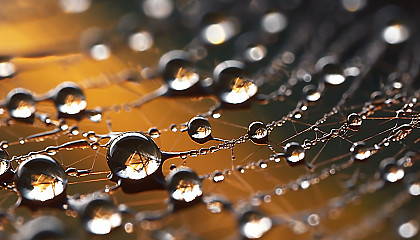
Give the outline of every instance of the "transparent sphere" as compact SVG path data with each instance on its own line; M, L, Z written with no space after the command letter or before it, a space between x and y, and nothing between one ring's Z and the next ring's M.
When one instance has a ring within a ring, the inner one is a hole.
M54 102L59 112L70 115L78 114L86 108L87 104L83 91L75 84L70 82L65 82L56 87L56 93L54 98Z
M241 235L249 239L257 239L262 237L265 233L271 229L272 225L272 220L259 212L252 210L251 210L242 214L239 220L239 226Z
M14 181L16 188L20 194L21 197L28 200L37 201L45 201L50 200L63 193L65 190L67 183L67 176L62 167L59 163L50 157L45 155L34 155L20 164L16 172Z
M294 142L292 142L285 145L284 152L286 160L291 163L297 163L305 159L305 151L303 147L298 143Z
M193 170L189 168L181 167L174 170L170 172L167 178L167 189L169 193L171 198L178 201L190 202L196 199L202 195L202 187L201 180Z
M109 200L105 198L97 198L99 199L94 199L88 202L86 206L84 207L80 216L82 220L84 226L87 231L94 234L102 235L110 233L112 229L121 225L122 221L122 217L116 206Z
M357 142L353 144L354 145L350 148L350 152L352 152L353 158L357 160L364 160L368 159L371 155L371 152L364 142Z
M60 219L56 217L50 216L41 216L27 222L22 226L19 229L18 237L15 239L24 240L39 240L56 239L54 240L61 239L73 239L72 236L67 233L64 223Z
M35 101L33 96L30 92L26 90L21 88L16 88L18 89L14 89L9 92L6 98L6 106L11 116L12 117L18 119L26 119L32 116L35 112Z
M203 143L207 141L211 138L211 126L209 122L206 118L202 117L193 117L188 123L188 133L191 139L199 143Z
M248 135L252 142L256 143L257 144L267 144L268 138L268 131L264 123L257 121L255 121L250 124L248 128Z
M196 84L200 79L198 74L192 67L192 63L189 55L187 52L180 50L174 50L162 55L159 61L159 70L167 84L170 89L178 91L182 91L190 88Z
M383 39L388 43L393 45L395 44L399 44L406 41L410 36L410 32L408 28L402 24L396 23L388 26L383 30L382 35Z
M107 162L112 173L121 178L136 180L142 179L152 174L160 167L162 160L162 153L158 147L152 139L138 132L126 132L115 138L110 144L107 151Z
M318 60L316 64L316 69L322 73L324 82L331 85L339 85L343 83L346 79L344 75L344 73L341 67L338 63L336 58L332 56L327 56Z
M321 97L321 92L313 85L309 85L307 86L303 89L305 97L305 99L309 102L314 102L318 101Z
M387 158L383 160L382 160L380 164L380 172L382 177L385 181L393 183L398 181L402 179L404 177L405 173L403 166L399 166L394 158Z
M0 149L0 177L4 174L10 169L10 165L9 156L7 152L1 148Z
M360 128L362 124L362 117L356 113L352 113L347 116L347 123L350 130L354 131L358 131Z

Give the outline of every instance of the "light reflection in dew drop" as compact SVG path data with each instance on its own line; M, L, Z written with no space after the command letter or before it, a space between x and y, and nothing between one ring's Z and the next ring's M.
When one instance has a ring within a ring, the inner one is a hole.
M314 102L318 101L321 97L321 92L317 90L315 86L311 85L307 85L303 90L305 95L306 100L310 102Z
M256 143L257 144L266 144L268 139L268 131L264 123L257 121L251 123L248 128L248 135L252 142Z
M207 204L207 209L212 213L221 213L223 209L223 203L219 201L214 200L216 201L212 201L208 203Z
M332 74L326 74L324 77L325 82L326 82L332 85L338 85L342 84L345 80L345 77L343 75L334 73L330 73Z
M312 226L315 226L319 225L320 219L319 215L315 214L312 214L308 216L307 220L308 224Z
M162 159L162 155L159 149L152 139L140 133L134 132L126 132L113 140L108 148L107 155L107 159L108 165L111 171L120 178L136 180L142 179L155 172L160 167Z
M237 31L236 27L233 21L231 20L224 20L224 21L206 26L203 30L202 33L202 37L204 41L210 44L217 45L224 43L235 35Z
M394 24L389 26L388 26L383 30L382 35L383 38L387 43L392 44L397 44L401 43L405 41L410 37L410 33L409 29L405 26L401 24Z
M411 238L417 235L419 229L419 225L417 221L413 220L412 220L410 221L409 221L400 225L398 229L398 231L399 235L403 238Z
M382 176L386 181L392 183L396 182L400 180L404 177L405 173L403 167L404 166L399 166L394 158L387 158L383 160L382 160L380 164L380 168Z
M63 12L68 13L81 13L87 10L91 5L91 0L58 0L58 3Z
M364 142L357 142L353 144L354 145L350 148L350 152L352 152L354 159L359 160L363 160L367 159L371 156L371 152L368 148Z
M224 180L225 178L224 174L222 172L218 171L217 171L213 174L212 178L214 182L220 182Z
M87 104L85 97L81 89L73 83L66 82L61 84L57 87L57 92L54 101L57 108L60 113L68 114L71 115L78 114L86 108Z
M202 195L202 189L201 180L193 170L183 167L179 167L181 168L177 168L170 172L167 178L167 188L171 198L178 201L191 202L196 199Z
M350 12L355 12L360 10L364 8L366 4L366 0L341 0L342 4L345 9Z
M9 157L8 153L4 150L0 148L0 176L1 176L5 173L10 169L10 162L8 161Z
M67 184L67 176L60 164L50 157L43 155L36 155L21 163L19 166L15 176L15 184L17 189L22 197L28 200L45 201L50 200L64 192Z
M294 142L292 142L285 145L284 151L285 157L287 161L293 163L297 163L301 161L305 158L305 151L303 147L298 143Z
M356 113L352 113L348 115L347 120L348 127L353 131L358 131L360 128L362 124L362 117Z
M89 52L92 58L98 61L100 61L105 60L109 58L111 54L111 52L108 46L104 44L96 44L90 48Z
M129 47L134 51L138 51L140 52L145 51L149 49L153 46L153 39L150 33L149 33L145 31L139 31L141 32L133 33L133 34L129 36L128 43Z
M244 54L246 59L250 62L256 62L261 60L266 56L267 50L263 45L256 45L258 46L254 46L247 49L246 50Z
M0 78L5 78L10 77L15 74L16 69L14 64L10 62L0 62Z
M241 216L239 221L240 227L240 233L245 237L251 239L257 239L262 237L265 233L271 229L272 225L272 220L258 212L254 211L251 210L246 212Z
M277 12L270 12L272 13L268 13L262 18L261 23L261 25L264 31L265 31L272 34L277 33L283 30L287 27L287 19L285 15L281 13Z
M238 104L242 103L246 101L252 97L257 93L258 88L256 84L249 80L244 79L239 77L237 77L232 81L232 85L231 90L232 91L223 93L221 95L222 100L228 103L234 104Z
M173 80L169 81L169 87L175 90L185 90L189 88L199 81L199 75L195 72L190 69L186 68L179 68L179 69Z
M86 230L91 233L95 234L102 235L110 233L113 228L120 226L122 222L122 218L121 214L117 210L117 209L109 200L103 199L94 199L89 202L85 207L81 215Z
M172 13L174 7L173 2L174 1L168 0L147 0L143 1L143 9L146 15L147 16L151 18L158 19L160 20L168 18Z
M193 117L188 123L188 133L192 140L193 140L199 143L203 143L207 141L211 136L211 126L207 119L203 117Z
M23 119L31 117L35 112L35 101L31 93L24 89L19 88L13 90L9 92L6 98L6 105L9 111L10 115L14 118Z

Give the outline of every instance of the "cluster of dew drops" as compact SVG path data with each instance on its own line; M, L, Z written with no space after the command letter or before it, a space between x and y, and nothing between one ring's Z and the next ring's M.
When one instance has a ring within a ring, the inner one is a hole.
M166 24L169 19L195 36L186 46L162 54L155 68L124 72L118 75L119 81L146 81L153 78L163 78L162 86L135 101L113 106L103 106L88 110L84 89L96 86L87 79L83 86L66 81L46 93L38 94L22 88L13 89L0 104L2 117L0 126L5 128L17 123L52 126L56 129L17 139L19 144L51 138L62 134L79 135L81 139L32 151L26 155L10 156L7 150L10 143L3 140L0 144L0 181L4 190L16 193L19 197L16 205L1 216L19 225L18 239L33 239L47 233L58 238L66 238L68 233L61 221L53 216L41 216L21 224L12 212L23 206L35 211L46 207L62 209L78 217L88 233L95 235L105 235L122 226L128 234L137 226L150 226L149 222L157 221L197 204L205 204L210 212L216 214L226 210L237 218L238 234L245 239L258 239L277 226L287 226L296 234L304 234L313 229L313 237L329 237L340 236L344 239L355 238L354 231L359 231L361 237L367 236L383 221L420 194L419 174L414 170L419 156L418 133L420 117L418 110L420 93L418 79L420 60L418 34L415 30L417 15L402 6L371 4L364 0L326 1L318 6L313 2L290 0L273 3L269 1L192 1L146 0L139 3L141 13L124 15L117 24L116 34L122 35L128 47L138 55L152 48L159 34L138 24L137 18L142 17L151 22ZM69 126L66 120L81 120L87 118L94 123L101 122L105 114L121 109L139 111L143 105L160 97L178 97L203 96L215 99L215 106L182 123L174 124L165 129L151 128L147 131L113 132L110 127L109 133L81 132L77 126ZM294 214L288 217L266 214L259 209L261 205L290 192L307 189L334 175L368 161L391 145L398 145L401 151L380 161L373 177L360 184L358 170L347 183L350 192L309 213ZM294 168L306 168L308 173L284 184L279 184L269 191L253 194L246 200L236 203L210 193L203 192L202 181L222 182L235 172L242 173L263 169L282 162ZM109 169L108 179L114 184L81 196L70 196L65 193L69 177L83 177L97 174L90 169L65 168L53 157L58 151L77 149L106 149L106 159ZM268 105L274 102L285 102L294 95L300 96L288 113L272 122L252 121L242 136L231 139L223 139L212 135L211 119L218 120L224 112L248 109L253 105ZM362 222L338 232L324 232L319 227L324 219L333 218L334 213L364 196L381 190L390 184L402 182L403 189ZM159 189L166 189L169 197L167 210L154 212L136 212L123 204L115 203L109 195L118 189L132 194ZM191 167L172 165L170 173L165 177L162 172L163 161L173 158L180 158L184 161L221 151L231 151L232 167L199 176ZM104 61L112 55L112 43L105 30L94 28L83 33L80 41L83 53L94 61ZM314 113L321 117L307 124L305 129L279 143L271 140L272 133L290 123L301 124L324 97L334 91L340 92L340 98L331 108ZM162 151L155 142L163 130L186 133L198 146L211 141L212 146L180 152ZM338 158L316 164L316 157L309 161L306 154L320 145L339 140L350 144ZM268 148L271 154L264 159L253 160L244 165L235 164L235 147L248 142ZM369 80L379 71L386 76L378 90L373 92L362 106L350 104ZM88 12L93 3L89 0L60 0L56 2L67 15ZM215 51L227 44L232 44L235 56L226 56L212 67L211 73L199 66ZM394 126L382 132L373 132L364 140L352 141L363 129L364 122L373 121L380 122L394 122ZM401 238L411 238L417 235L420 219L415 217L400 222L396 230ZM10 58L0 61L0 81L13 81L13 77L19 73ZM57 116L51 116L37 110L36 105L44 100L55 104ZM153 228L152 237L158 239L175 239L175 233ZM385 70L377 64L386 54L392 54L392 66ZM329 129L327 123L338 118L344 119ZM299 135L309 136L301 141L292 140ZM335 89L341 86L347 86L342 93ZM413 142L404 142L408 137L414 135ZM125 221L126 216L131 216L133 220ZM381 139L369 144L370 139Z

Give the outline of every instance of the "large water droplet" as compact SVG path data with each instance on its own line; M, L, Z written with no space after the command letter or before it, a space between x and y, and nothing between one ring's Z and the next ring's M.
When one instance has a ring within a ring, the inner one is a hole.
M230 39L237 33L238 29L237 25L233 19L229 19L225 18L214 23L208 25L204 27L201 33L201 34L203 41L209 44L216 45L222 44Z
M107 162L110 169L115 175L121 178L137 180L142 179L152 174L160 167L162 159L162 155L160 150L152 139L138 132L126 132L114 139L109 145L107 153Z
M403 167L398 165L395 159L393 158L387 158L383 160L382 160L380 164L380 170L382 178L388 182L394 183L400 180L404 177L405 173Z
M79 113L85 109L87 104L83 91L75 84L70 82L65 82L59 85L58 85L56 89L56 93L54 97L54 102L59 112L64 114L73 115Z
M203 143L211 139L211 126L209 122L206 118L202 117L193 117L188 123L188 133L192 140L199 143Z
M32 116L35 112L35 101L31 92L21 88L16 88L18 89L14 89L9 92L6 98L6 105L11 117L18 119L26 119Z
M187 202L187 203L192 201L196 199L202 195L202 187L200 178L197 175L192 169L184 167L180 167L170 172L167 178L167 188L170 195L172 199L179 201Z
M20 164L15 175L15 180L14 180L16 187L22 198L35 201L45 201L50 200L65 192L67 181L67 175L60 164L49 156L41 155L34 155Z
M0 149L0 180L6 180L3 177L5 176L7 172L9 172L11 165L9 160L9 156L7 152L1 148Z
M352 113L347 116L347 123L350 130L354 131L358 131L360 128L362 124L362 117L356 113Z
M115 205L109 200L105 198L99 198L89 201L84 207L80 215L82 219L85 229L89 232L95 234L101 235L110 233L112 229L121 225L122 220L122 216L118 211Z
M257 144L267 144L268 140L268 131L264 123L257 121L255 121L250 124L248 128L248 135L252 142L256 143Z
M371 152L364 142L358 142L354 143L350 149L350 150L352 153L354 159L359 160L363 160L367 159L371 156Z
M405 41L410 37L410 33L409 29L405 26L401 24L397 23L388 26L383 30L382 35L383 38L387 43L392 44L397 44L401 43Z
M263 236L266 232L270 230L272 226L272 220L259 212L252 210L251 210L242 214L239 220L239 224L240 230L241 235L249 239L257 239Z
M298 163L305 159L305 151L303 147L298 143L294 142L292 142L285 145L284 152L286 160L290 163Z

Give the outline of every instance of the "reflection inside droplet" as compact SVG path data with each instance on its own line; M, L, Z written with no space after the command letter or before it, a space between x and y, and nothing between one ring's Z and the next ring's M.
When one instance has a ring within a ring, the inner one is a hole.
M353 12L358 11L364 8L366 4L366 0L342 0L342 4L345 9L350 12Z
M107 45L103 44L97 44L93 46L92 46L89 51L92 58L98 61L101 61L109 58L111 53L109 48Z
M257 121L251 123L248 128L248 135L252 142L256 143L257 144L266 144L268 139L268 131L264 123Z
M262 215L262 214L255 211L248 211L241 216L240 221L240 231L243 236L250 239L257 239L263 236L267 231L271 229L272 225L272 223L271 219Z
M203 117L194 117L189 121L188 126L188 133L191 138L195 141L199 142L199 143L207 141L210 136L211 132L211 126L207 119Z
M398 231L399 235L403 238L411 238L417 235L419 227L418 221L412 220L410 221L409 221L400 225L398 229Z
M94 234L99 234L101 235L110 233L112 229L121 225L122 219L121 214L117 210L115 206L108 200L104 199L96 199L89 202L85 208L82 214L83 221L85 226L86 230Z
M180 201L190 202L194 200L198 197L202 195L202 190L201 181L194 171L186 167L177 168L170 173L167 178L168 186L167 186L170 196L174 199Z
M277 12L270 12L272 13L268 13L262 18L261 23L263 30L269 33L277 33L283 30L287 27L287 19L285 15L281 13Z
M59 112L66 114L72 115L77 114L84 110L86 108L87 104L85 97L82 91L79 87L72 83L63 83L58 86L56 95L54 101Z
M7 101L6 105L9 111L10 115L14 118L18 118L23 119L31 117L35 112L35 101L31 93L24 89L19 88L13 90L8 93L7 97Z
M292 163L296 163L302 161L305 157L305 151L303 147L298 143L294 142L292 142L285 145L284 151L287 162L288 161Z
M352 152L354 159L359 160L364 160L370 157L371 155L371 151L369 150L364 142L357 142L353 144L353 145L350 149L351 153Z
M151 34L145 31L139 31L141 32L133 33L133 34L129 36L128 43L129 46L132 50L137 51L141 51L139 52L145 51L152 47L153 43L153 39L151 35Z
M221 99L226 102L229 103L234 104L238 104L242 103L246 101L256 94L258 89L257 85L251 81L243 78L237 77L232 82L231 91L227 92L221 94Z
M324 77L325 82L326 82L333 85L338 85L344 82L345 81L345 77L343 75L339 74L326 74Z
M199 81L199 76L197 73L190 69L181 67L176 74L174 79L168 81L169 87L175 90L184 90L189 88Z
M383 38L387 43L392 44L397 44L401 43L405 41L410 37L410 33L408 28L405 26L401 24L394 24L389 26L388 26L383 30L382 35Z

